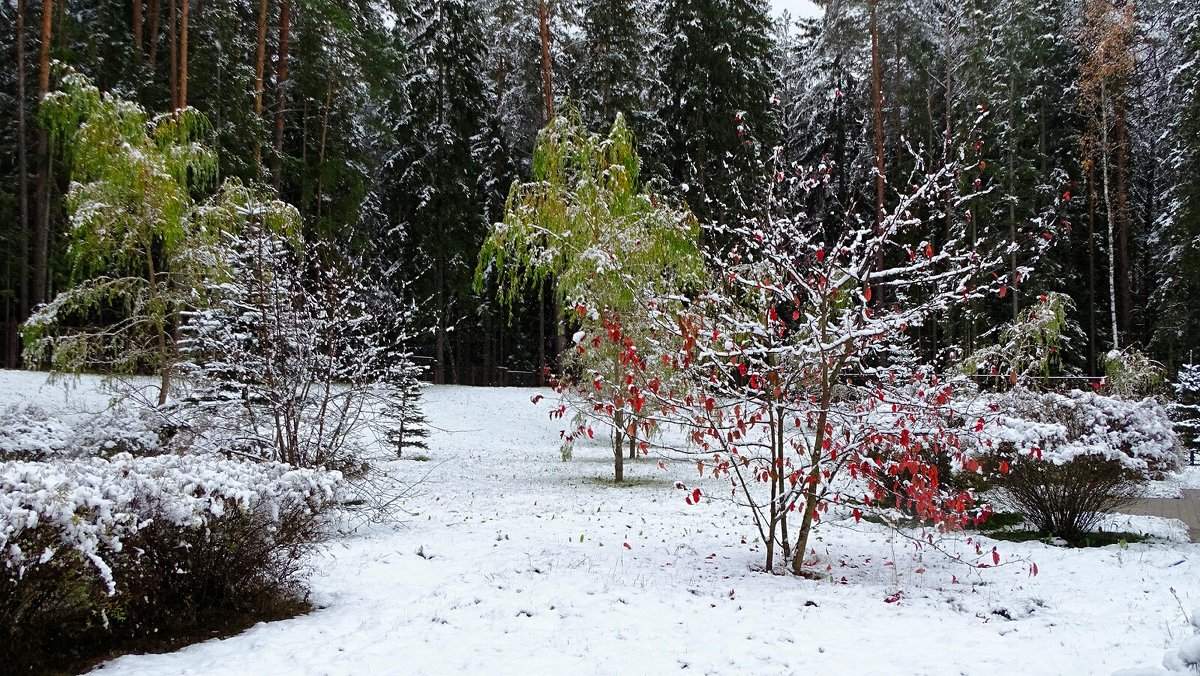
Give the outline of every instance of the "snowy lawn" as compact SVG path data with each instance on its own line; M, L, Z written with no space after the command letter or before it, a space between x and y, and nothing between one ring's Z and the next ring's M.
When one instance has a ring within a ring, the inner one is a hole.
M816 546L829 577L819 581L764 574L747 514L720 500L689 507L675 481L696 485L695 463L641 459L627 466L628 488L604 483L611 472L611 450L600 440L576 447L573 461L559 460L558 421L549 420L547 403L531 405L533 390L430 387L424 402L433 426L428 461L397 461L396 468L414 478L427 475L397 524L337 539L328 548L311 581L318 612L288 621L259 625L239 636L197 644L173 654L122 657L99 667L104 674L657 674L678 672L740 674L1107 674L1122 668L1159 665L1165 652L1191 633L1182 609L1200 605L1200 548L1187 542L1181 523L1146 517L1112 516L1106 527L1155 533L1165 540L1084 550L981 540L1001 553L1001 566L979 571L954 563L868 522L832 518L820 526ZM61 388L43 388L39 374L0 372L0 405L35 399L47 406L65 404ZM104 404L87 379L72 396L93 408ZM723 495L726 487L705 479L708 495ZM947 546L974 553L963 537Z

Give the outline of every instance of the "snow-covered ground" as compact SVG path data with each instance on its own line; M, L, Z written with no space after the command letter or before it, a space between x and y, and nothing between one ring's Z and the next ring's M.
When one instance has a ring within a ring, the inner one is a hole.
M657 674L677 672L727 674L1108 674L1122 668L1159 665L1164 652L1192 633L1182 611L1200 604L1200 547L1188 543L1181 523L1147 517L1111 516L1110 527L1151 532L1166 538L1148 543L1081 550L983 540L985 552L997 546L1002 565L982 570L951 563L871 524L847 519L823 523L815 545L829 575L820 581L754 572L762 562L747 515L727 502L706 500L689 507L675 481L696 485L695 464L641 459L626 468L633 485L619 488L603 481L611 472L611 452L600 440L576 447L573 461L562 462L558 448L559 422L547 418L548 405L530 403L534 390L429 387L424 400L434 431L427 460L397 463L414 478L426 476L399 522L331 542L310 583L319 610L307 616L255 627L239 636L197 644L173 654L126 656L100 666L100 674ZM30 400L68 406L60 388L43 388L36 374L0 372L0 405ZM71 397L93 408L104 405L93 381L84 380ZM973 553L964 538L947 545ZM706 479L709 494L721 494L722 486Z

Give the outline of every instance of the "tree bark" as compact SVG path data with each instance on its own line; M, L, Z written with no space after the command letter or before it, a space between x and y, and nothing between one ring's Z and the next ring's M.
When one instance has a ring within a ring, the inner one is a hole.
M875 169L876 173L875 181L876 233L883 231L885 214L884 208L885 184L885 156L883 122L882 65L880 50L880 41L877 11L878 0L870 0L871 80L874 119L874 146L876 157ZM874 265L877 271L883 268L883 252L881 248L876 253ZM876 293L872 296L876 303L882 302L881 293Z
M27 145L25 67L25 0L17 0L16 34L17 100L17 150L19 234L17 264L18 292L17 305L13 314L7 363L9 368L17 368L19 361L19 323L28 316L29 304L29 275L28 270L29 244L33 234L30 226L28 196L28 160Z
M445 256L439 253L435 261L436 301L438 313L435 340L435 355L434 378L435 384L445 384L445 364L446 330L445 319L446 315L445 288Z
M279 42L277 57L277 76L276 80L278 108L276 112L275 138L273 164L273 186L278 194L281 189L283 144L285 125L286 92L288 85L288 67L290 16L290 0L282 0L280 15Z
M132 17L131 28L135 46L137 50L138 58L140 58L143 44L143 4L142 0L132 0Z
M1010 246L1010 275L1008 292L1011 296L1013 322L1017 322L1019 315L1019 306L1017 290L1017 260L1016 255L1017 247L1015 191L1016 191L1015 170L1015 140L1010 140L1007 144L1008 219ZM1014 129L1014 123L1013 114L1016 107L1015 94L1015 83L1011 70L1009 76L1008 119L1008 126L1010 131Z
M326 94L322 116L318 162L318 175L317 179L315 212L318 223L321 216L322 210L323 188L323 177L325 164L326 148L329 125L329 114L334 86L334 81L331 74L328 78Z
M255 82L254 92L255 96L255 120L262 120L265 64L267 23L269 7L268 0L260 0L259 9L256 59ZM260 179L262 174L262 143L263 139L259 138L255 145L254 152L256 170Z
M1114 350L1120 350L1120 341L1118 329L1118 309L1116 297L1115 258L1115 240L1116 218L1113 207L1110 193L1109 166L1108 154L1109 150L1108 133L1108 100L1106 87L1102 82L1100 103L1101 113L1101 149L1100 153L1102 176L1102 189L1105 205L1108 228L1108 259L1109 267L1108 271L1111 329L1113 346Z
M49 195L51 164L48 133L38 124L37 145L38 173L36 187L36 215L32 248L30 309L47 302L50 205ZM54 4L53 0L43 0L42 9L41 44L39 58L39 77L38 90L39 102L49 92L50 58Z
M186 108L188 104L188 54L189 12L190 0L181 0L182 4L180 38L180 64L178 108Z
M1089 302L1088 323L1088 353L1089 375L1097 375L1096 343L1097 333L1096 310L1096 274L1095 251L1095 230L1097 214L1097 198L1095 182L1095 171L1094 162L1089 160L1087 165L1088 203L1088 293Z
M545 122L548 123L553 118L554 112L552 73L552 62L550 44L550 30L549 23L550 13L549 0L541 0L538 5L538 12L541 46L542 63L541 65L543 85Z
M149 44L149 63L151 75L155 72L158 46L161 16L161 9L160 0L151 0L148 19L149 25L149 29L147 37Z
M1132 274L1129 250L1130 213L1128 208L1127 185L1129 146L1127 128L1127 113L1123 91L1115 103L1114 129L1115 133L1118 254L1119 322L1120 330L1128 336L1131 328L1132 290Z
M169 4L168 20L169 24L168 34L169 48L169 66L170 106L173 111L179 109L178 56L178 0L168 0Z
M619 409L614 412L613 448L614 456L614 483L623 483L624 479L624 446L623 442L624 430L623 426L624 422L624 411Z

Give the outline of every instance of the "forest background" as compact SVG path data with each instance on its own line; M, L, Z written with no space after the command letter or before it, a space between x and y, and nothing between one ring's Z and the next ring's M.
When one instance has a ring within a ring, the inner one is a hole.
M947 201L914 239L935 244L965 223L975 244L1008 250L1001 293L911 330L914 348L924 358L952 360L996 341L995 328L1052 291L1073 299L1058 363L1062 374L1099 375L1104 353L1134 345L1175 372L1200 339L1200 8L1188 0L821 0L815 17L774 16L766 1L741 0L205 0L4 0L0 16L0 363L15 368L21 360L20 326L33 310L79 280L67 254L69 162L39 108L68 65L105 90L159 114L194 106L210 123L204 139L217 155L216 179L193 187L197 200L229 178L270 188L299 211L306 242L328 240L385 270L396 295L416 304L414 350L436 383L533 384L570 338L551 279L509 307L497 304L494 278L479 291L472 284L483 239L502 216L511 184L529 179L536 134L564 106L575 108L591 131L605 132L623 112L637 142L645 188L666 203L685 204L701 222L720 225L752 221L766 210L768 187L823 176L823 190L804 199L814 224L854 217L881 219L901 201L916 163L965 163L956 180L975 197Z

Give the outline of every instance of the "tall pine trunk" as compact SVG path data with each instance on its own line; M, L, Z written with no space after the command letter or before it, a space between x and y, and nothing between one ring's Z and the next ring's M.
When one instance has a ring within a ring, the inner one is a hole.
M549 123L554 114L552 64L549 20L550 16L549 0L541 0L538 4L538 13L541 50L541 71L543 84L544 110L545 123Z
M871 69L871 82L874 117L874 148L876 156L875 169L875 206L876 232L881 232L884 226L885 168L885 157L883 119L882 62L880 51L880 41L877 11L878 0L871 0L870 7ZM881 248L876 253L874 264L875 270L881 270L883 265L883 252ZM882 302L881 294L875 293L874 298L875 302Z
M149 72L153 74L156 68L161 16L161 0L151 0L148 19L149 27L147 38L149 45Z
M48 134L42 126L38 125L37 142L38 173L36 187L36 214L32 247L30 308L46 303L48 299L48 259L49 227L51 206L49 196L51 177L51 160ZM54 4L53 0L43 0L42 9L41 44L39 58L39 83L38 87L39 103L49 91L50 58Z
M256 58L254 94L255 98L255 120L262 121L267 25L269 7L268 0L260 0L259 7ZM260 136L256 141L254 150L255 166L258 178L261 179L262 173L262 146L263 140Z
M277 54L277 75L276 79L277 95L277 104L274 146L274 155L272 159L273 183L276 193L281 192L283 145L285 125L286 95L288 75L289 36L291 15L290 0L282 0L280 13L279 44Z
M136 55L140 60L143 41L143 4L142 0L132 0L132 12L131 29L136 50Z
M178 0L168 0L169 4L168 22L169 64L170 108L176 111L179 107L179 88L178 77L179 73L178 54Z
M32 235L29 218L28 189L28 157L27 148L25 66L25 0L17 0L16 34L17 100L17 148L19 240L19 254L17 258L18 297L16 307L11 316L7 362L8 368L16 368L19 364L19 323L27 317L29 309L29 278L28 267L29 243Z
M180 36L180 64L179 87L178 108L185 108L188 104L188 56L189 10L190 0L181 0L182 4Z

